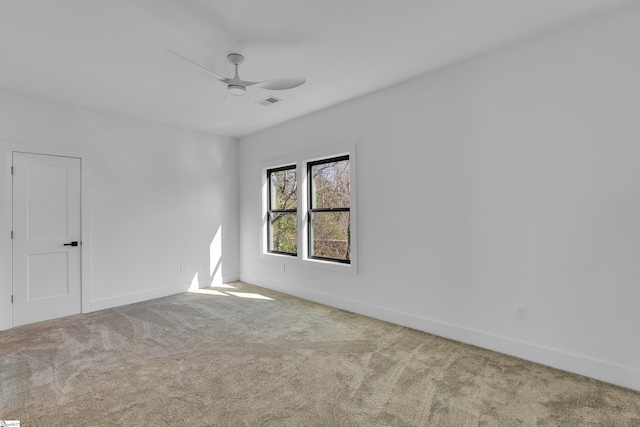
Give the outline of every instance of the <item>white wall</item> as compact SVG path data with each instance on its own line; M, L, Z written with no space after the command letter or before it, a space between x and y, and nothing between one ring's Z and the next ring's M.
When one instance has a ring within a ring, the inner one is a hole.
M82 108L9 92L0 92L0 148L4 169L0 175L0 221L3 237L0 241L0 331L11 326L9 297L11 293L11 242L9 232L11 225L11 178L6 163L12 149L24 145L25 150L51 147L81 151L90 158L90 188L85 190L89 198L91 222L90 236L82 236L90 242L91 264L89 296L91 310L131 303L184 291L195 278L196 286L207 286L214 280L238 280L238 187L237 169L238 149L237 140L119 115Z
M640 8L636 5L558 30L356 100L320 112L240 140L240 279L253 283L521 357L640 390L640 343L638 339L640 284ZM278 262L259 258L261 208L260 163L267 160L343 142L358 144L358 276L314 269L294 262L281 274ZM515 304L527 305L527 320L515 320Z

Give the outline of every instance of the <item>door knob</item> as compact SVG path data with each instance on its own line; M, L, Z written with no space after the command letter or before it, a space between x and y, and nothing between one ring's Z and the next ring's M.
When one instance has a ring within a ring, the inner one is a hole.
M78 241L72 241L72 242L64 244L64 246L78 246Z

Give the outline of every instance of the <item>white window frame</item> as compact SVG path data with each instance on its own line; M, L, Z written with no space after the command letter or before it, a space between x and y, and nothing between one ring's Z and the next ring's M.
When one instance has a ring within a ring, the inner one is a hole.
M263 162L261 163L262 193L262 223L260 237L260 258L279 263L283 265L289 264L351 274L357 274L357 253L358 249L357 226L357 189L356 144L346 144L345 145L335 146ZM348 154L350 163L350 217L351 251L349 264L334 261L309 258L308 226L308 187L307 164L311 162L338 157ZM266 170L296 165L298 194L297 219L298 226L297 239L297 256L273 253L268 252L268 189L269 181Z

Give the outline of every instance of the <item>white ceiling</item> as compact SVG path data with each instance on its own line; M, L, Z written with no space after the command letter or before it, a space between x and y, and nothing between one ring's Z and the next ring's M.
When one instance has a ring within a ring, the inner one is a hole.
M63 101L229 136L241 137L312 112L429 72L436 69L557 26L638 0L202 0L0 0L0 87ZM227 88L206 72L167 53L170 48L217 72L232 77L234 68L225 60L228 53L241 52L247 59L240 69L242 79L258 81L281 77L306 77L307 83L299 88L274 92L251 86L244 97L230 96L221 104ZM283 102L266 107L254 103L270 94L279 97Z

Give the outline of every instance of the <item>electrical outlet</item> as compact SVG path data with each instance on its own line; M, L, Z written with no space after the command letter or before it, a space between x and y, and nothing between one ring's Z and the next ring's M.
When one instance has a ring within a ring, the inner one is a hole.
M526 312L526 306L517 304L516 307L516 315L515 313L516 319L522 320L525 320L526 318L527 313Z
M285 270L285 264L281 264L281 272L283 272L284 274Z

